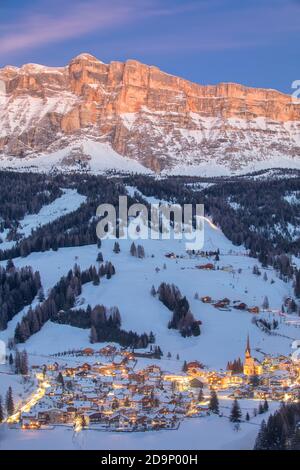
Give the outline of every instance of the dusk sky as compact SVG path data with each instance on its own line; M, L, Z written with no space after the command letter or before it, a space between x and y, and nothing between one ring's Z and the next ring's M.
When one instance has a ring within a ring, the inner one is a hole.
M300 0L123 0L0 0L0 68L6 64L19 65L30 62L52 65L64 65L81 52L89 52L105 62L116 60L136 59L148 64L156 65L165 71L202 84L225 82L237 82L247 85L274 88L290 93L292 81L300 79Z

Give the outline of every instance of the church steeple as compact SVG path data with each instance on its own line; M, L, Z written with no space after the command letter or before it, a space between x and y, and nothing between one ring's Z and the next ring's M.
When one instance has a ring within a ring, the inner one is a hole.
M245 353L246 357L251 357L251 353L250 342L249 335L248 333L247 340L247 341Z
M245 353L244 369L243 367L244 374L248 376L252 376L261 375L263 372L262 366L251 356L251 349L250 344L249 333L247 337L247 341Z

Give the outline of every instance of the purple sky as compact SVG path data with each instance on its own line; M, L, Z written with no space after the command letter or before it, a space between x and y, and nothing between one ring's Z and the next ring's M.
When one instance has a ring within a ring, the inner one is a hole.
M155 65L168 72L202 84L230 81L253 86L276 88L289 93L293 81L300 78L300 0L91 0L0 0L0 67L8 64L19 65L29 62L43 63L49 65L64 65L81 52L90 52L105 62L132 58Z

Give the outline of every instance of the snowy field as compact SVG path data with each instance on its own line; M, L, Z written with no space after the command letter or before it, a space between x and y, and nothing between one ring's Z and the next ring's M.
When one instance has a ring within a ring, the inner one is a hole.
M228 403L224 400L220 400L220 410L223 414L223 417L213 415L203 418L191 418L182 422L178 430L123 433L88 430L75 434L70 427L62 426L56 427L55 431L48 430L30 431L24 431L17 429L8 429L2 425L0 429L0 449L13 450L31 449L42 450L62 450L66 449L77 450L176 450L240 450L252 450L262 419L266 419L270 413L278 407L278 403L271 403L270 412L254 418L249 422L241 423L239 431L234 430L233 424L229 422L228 417L229 412ZM259 403L249 400L240 400L241 409L244 414L248 411L250 413Z
M27 171L41 173L57 172L58 168L60 172L85 171L89 171L94 174L101 174L113 171L120 173L128 173L153 174L153 172L134 159L129 158L122 156L112 149L112 147L107 143L96 142L89 139L79 140L77 143L75 138L74 143L60 150L46 154L41 154L37 156L28 156L22 159L15 157L0 156L0 168L10 169L20 171ZM86 157L86 166L82 167L78 164L76 157L72 159L72 155L78 152ZM69 158L71 162L67 163Z

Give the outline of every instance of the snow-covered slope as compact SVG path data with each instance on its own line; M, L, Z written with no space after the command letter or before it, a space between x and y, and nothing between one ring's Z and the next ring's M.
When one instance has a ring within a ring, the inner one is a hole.
M286 325L283 318L279 315L283 297L291 295L292 287L278 279L272 270L267 270L268 281L264 281L261 276L256 276L251 272L256 260L249 258L244 250L234 247L219 229L215 229L205 221L205 250L220 249L221 253L219 265L220 270L208 271L196 269L196 265L203 261L186 255L184 240L142 240L146 253L146 258L142 260L129 256L130 240L120 240L121 252L117 254L113 253L113 240L105 240L101 249L105 260L111 260L116 269L116 274L111 280L103 279L99 286L88 284L84 286L82 294L78 301L81 306L101 304L108 306L119 306L122 318L122 328L141 332L154 330L156 340L166 353L170 351L174 358L178 352L182 360L200 360L208 366L220 369L225 368L228 360L243 356L247 334L250 334L253 348L259 348L268 353L289 353L291 338L298 338L298 330L292 325ZM77 263L84 269L95 263L98 251L95 245L82 247L60 249L56 252L34 253L25 258L15 259L16 266L32 265L33 269L40 271L43 285L46 292ZM150 291L152 284L157 288L162 281L176 284L188 299L194 316L203 322L201 337L192 338L182 338L177 331L169 330L167 326L171 314L157 299L151 296ZM46 354L59 352L68 348L89 346L89 331L48 323L35 335L28 340L26 347L31 353ZM217 300L226 297L244 302L251 306L261 306L264 298L267 294L273 313L263 315L277 318L280 322L280 332L286 336L268 336L263 333L251 322L252 314L233 309L229 311L220 311L194 298L196 292L201 296L208 295ZM11 321L8 329L0 334L0 339L9 339L20 316ZM172 251L183 258L167 259L165 254ZM276 283L271 284L272 277ZM157 266L161 271L156 272Z
M72 144L61 150L58 150L49 154L29 155L21 159L17 157L0 158L0 169L10 169L22 171L53 173L58 171L65 172L71 172L75 171L82 172L90 171L96 174L100 174L112 171L120 173L128 173L153 174L153 172L145 167L137 161L122 156L112 149L108 143L102 143L94 141L90 139L82 139Z

